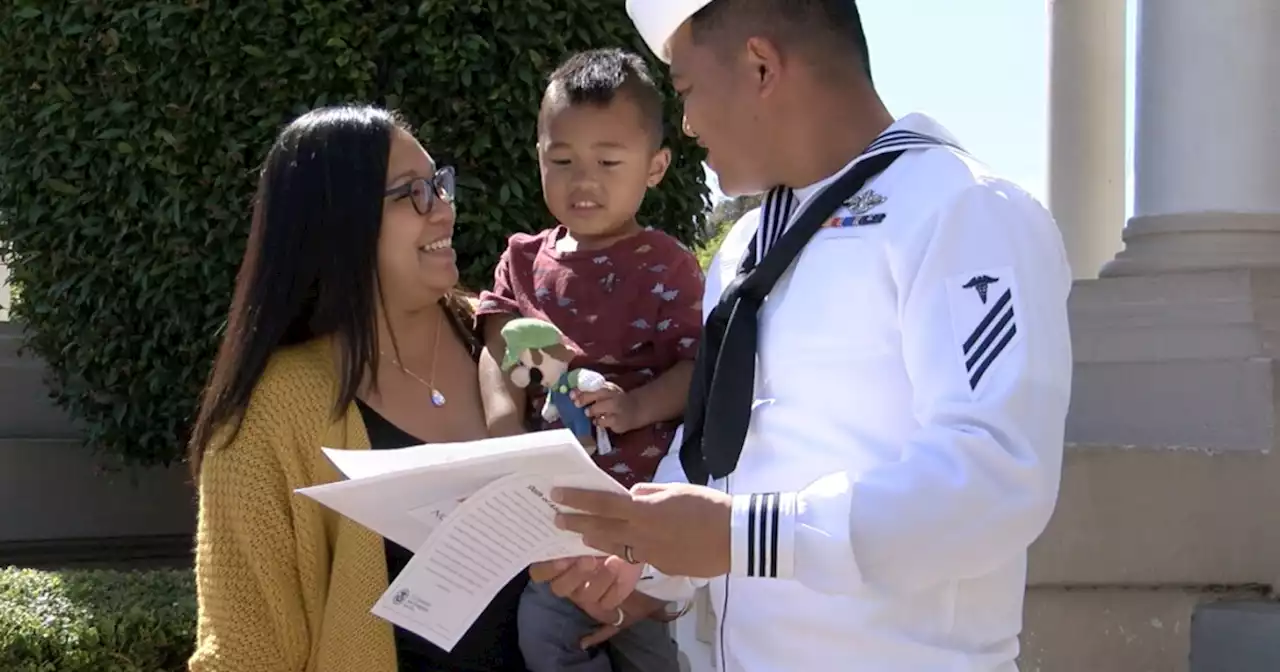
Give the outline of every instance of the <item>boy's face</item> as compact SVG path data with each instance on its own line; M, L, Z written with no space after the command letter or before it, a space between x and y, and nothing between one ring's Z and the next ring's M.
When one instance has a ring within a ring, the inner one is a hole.
M608 105L583 104L572 105L560 95L549 99L542 108L538 148L544 199L552 215L579 239L604 238L621 232L635 217L647 189L660 183L669 163L670 153L665 147L656 151L639 107L624 94L618 93Z

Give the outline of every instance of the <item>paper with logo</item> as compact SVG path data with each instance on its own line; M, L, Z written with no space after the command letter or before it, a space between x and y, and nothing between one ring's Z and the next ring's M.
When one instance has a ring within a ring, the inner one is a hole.
M374 614L415 633L450 651L500 589L533 561L600 553L584 545L578 536L553 527L557 506L547 498L552 487L571 487L625 493L625 489L595 465L570 430L561 429L475 442L427 445L396 450L360 451L323 449L326 456L348 480L297 490L303 494L416 553L373 609Z
M373 608L374 614L415 633L446 650L451 650L502 587L532 562L555 554L581 555L588 552L575 535L557 529L552 522L559 507L548 499L551 479L545 476L517 474L497 480L469 497L435 530Z

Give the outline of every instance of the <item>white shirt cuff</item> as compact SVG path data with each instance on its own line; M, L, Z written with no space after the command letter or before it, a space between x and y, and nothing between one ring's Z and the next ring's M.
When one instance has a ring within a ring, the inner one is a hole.
M823 477L805 487L797 496L795 534L795 579L813 590L830 594L849 594L862 589L863 579L851 535L852 497L856 485L850 473L837 472Z
M757 493L734 496L732 502L731 533L731 576L778 579L791 579L794 574L795 529L797 509L797 493Z

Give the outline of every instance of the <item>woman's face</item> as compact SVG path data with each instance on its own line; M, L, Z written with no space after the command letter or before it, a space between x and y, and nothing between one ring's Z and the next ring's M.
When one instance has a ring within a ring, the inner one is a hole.
M378 244L378 270L381 289L388 304L407 310L422 307L436 301L457 284L459 275L451 242L455 215L452 202L452 185L445 186L439 178L430 185L425 181L434 179L439 168L418 141L406 131L397 129L393 134L389 155L386 188L391 194L384 199L381 232Z

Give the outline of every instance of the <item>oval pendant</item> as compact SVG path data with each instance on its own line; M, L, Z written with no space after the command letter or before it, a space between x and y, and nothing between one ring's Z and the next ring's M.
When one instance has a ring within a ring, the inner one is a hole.
M436 407L441 407L445 405L446 399L443 394L432 387L431 398L431 403Z

